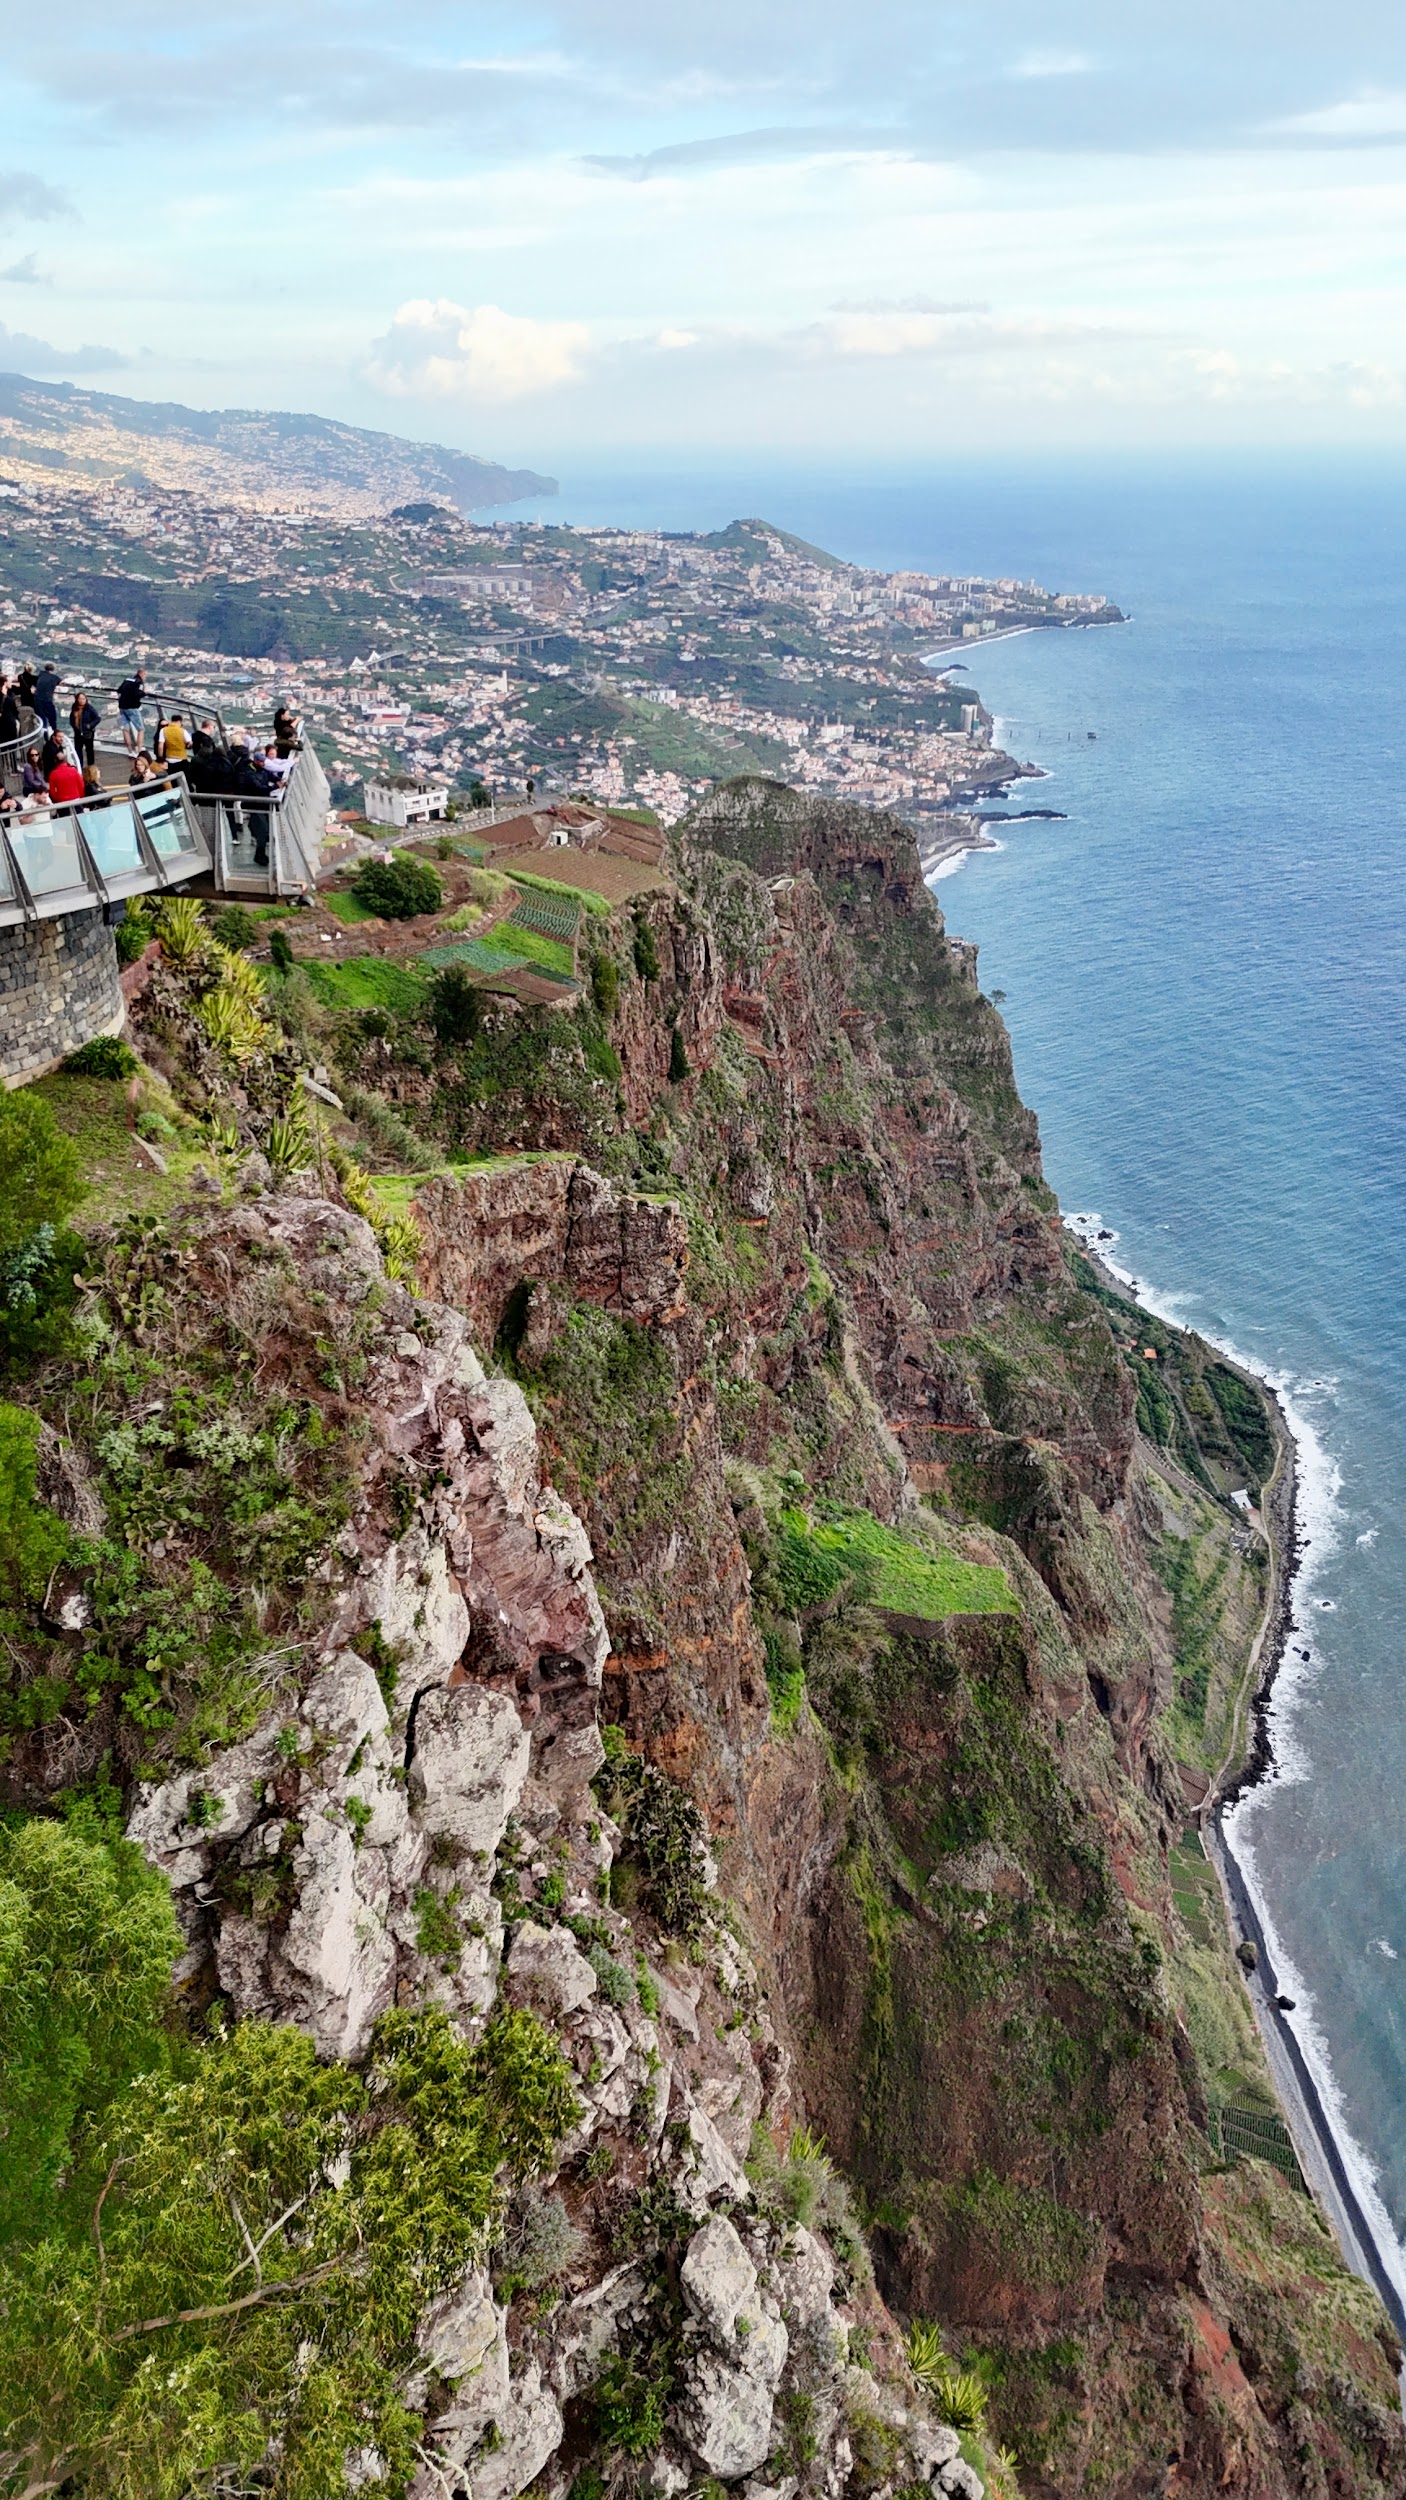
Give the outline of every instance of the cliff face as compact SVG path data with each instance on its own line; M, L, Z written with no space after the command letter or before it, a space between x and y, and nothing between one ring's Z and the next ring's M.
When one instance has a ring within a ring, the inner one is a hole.
M308 2245L277 2215L287 2348L186 2323L183 2367L239 2373L249 2489L389 2488L588 2500L634 2476L664 2495L719 2481L763 2493L1096 2493L1406 2491L1394 2339L1307 2200L1269 2162L1225 2160L1236 2105L1264 2102L1263 2066L1186 1814L1219 1764L1268 1578L1264 1544L1223 1497L1273 1464L1272 1424L1238 1374L1118 1300L1067 1244L972 952L947 938L902 825L751 782L720 791L678 836L675 886L600 932L599 1010L494 1015L460 1052L286 1005L286 1055L327 1055L436 1145L474 1156L415 1187L416 1293L389 1279L342 1153L277 1184L260 1156L92 1239L75 1338L12 1393L39 1419L34 1498L70 1550L9 1612L8 1796L35 1825L119 1811L175 1902L181 2036L311 2037L329 2072L367 2073L383 2116L413 2130L431 2084L382 2086L401 2023L438 2019L481 2060L464 2086L516 2109L530 2016L533 2092L556 2113L438 2275L409 2225L406 2288L334 2331L327 2284L379 2282L357 2230ZM89 2430L36 2394L9 2437L31 2487L143 2491L141 2390L118 2337ZM234 1119L243 1149L273 1145L256 1069L221 1081L169 968L136 1036L175 1116ZM66 2158L87 2199L74 2226L103 2344L116 2298L91 2206L162 2243L94 2102ZM206 2301L170 2298L183 2318L216 2317L249 2241L244 2150L222 2171ZM202 2491L239 2443L224 2427L168 2487ZM307 2394L312 2349L339 2354L331 2431Z

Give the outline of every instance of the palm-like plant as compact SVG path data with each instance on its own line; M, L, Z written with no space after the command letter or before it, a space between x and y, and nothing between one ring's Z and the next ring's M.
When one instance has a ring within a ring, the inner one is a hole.
M209 942L202 905L194 898L183 894L166 897L161 904L157 921L157 932L165 959L179 970L193 970L205 957Z
M295 1099L283 1113L272 1120L263 1149L275 1174L286 1175L306 1169L316 1161L316 1143L312 1129L300 1103Z
M208 1038L238 1065L243 1065L265 1046L271 1036L271 1029L242 996L222 983L201 1000L197 1011Z

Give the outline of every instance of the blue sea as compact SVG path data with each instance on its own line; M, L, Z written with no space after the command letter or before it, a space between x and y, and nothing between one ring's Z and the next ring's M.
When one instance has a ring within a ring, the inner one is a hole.
M1011 638L971 656L971 675L1011 750L1048 773L1011 802L1061 808L1066 821L1000 827L1001 850L969 857L937 889L952 928L980 942L983 986L1003 993L1022 1092L1040 1116L1048 1174L1067 1210L1096 1215L1118 1235L1113 1255L1160 1309L1236 1350L1280 1384L1302 1440L1302 1523L1310 1537L1289 1661L1272 1708L1276 1774L1233 1818L1232 1841L1264 1913L1292 2014L1398 2285L1406 2293L1406 1673L1406 461L1314 460L935 465L924 473L827 476L769 471L566 480L561 518L705 528L753 511L859 562L1040 579L1052 588L1103 591L1130 614L1126 628Z

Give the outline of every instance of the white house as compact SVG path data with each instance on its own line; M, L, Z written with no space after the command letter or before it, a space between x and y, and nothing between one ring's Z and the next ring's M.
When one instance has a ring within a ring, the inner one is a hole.
M449 808L449 783L423 777L396 775L377 781L367 779L364 783L364 814L370 822L400 829L413 825L446 820Z

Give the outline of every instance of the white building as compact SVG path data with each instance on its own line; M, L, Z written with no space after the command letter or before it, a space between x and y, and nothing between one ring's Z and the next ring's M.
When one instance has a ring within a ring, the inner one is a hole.
M446 820L448 815L449 787L447 782L424 777L397 775L378 781L367 780L363 783L365 816L371 822L400 829L413 825Z

